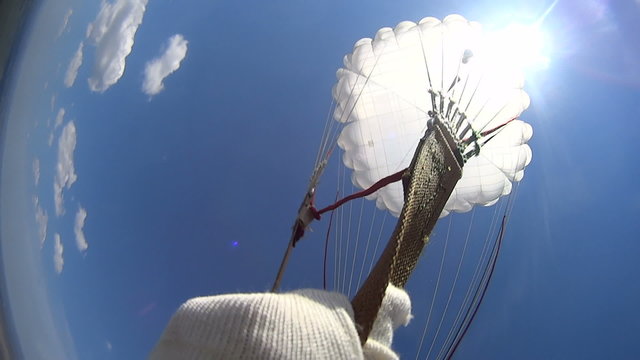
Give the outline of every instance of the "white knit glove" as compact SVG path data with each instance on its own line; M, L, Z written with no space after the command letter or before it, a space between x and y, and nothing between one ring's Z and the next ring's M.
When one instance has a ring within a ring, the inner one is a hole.
M382 306L363 352L355 326L352 307L347 297L340 293L308 289L279 294L268 293L248 294L233 294L194 298L183 304L174 315L151 354L149 359L364 359L398 359L397 355L390 348L394 330L401 325L406 325L410 319L411 306L409 296L402 290L389 285Z

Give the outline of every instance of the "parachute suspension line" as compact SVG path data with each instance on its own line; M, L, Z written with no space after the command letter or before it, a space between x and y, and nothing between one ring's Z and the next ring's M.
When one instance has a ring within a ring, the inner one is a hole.
M506 102L489 120L478 129L473 129L470 123L461 131L457 133L462 140L460 141L465 147L474 142L476 143L476 149L470 154L472 156L479 152L479 149L491 140L495 135L488 138L485 137L500 130L509 123L517 118L517 116L503 123L488 130L485 130L488 125L494 120L507 108ZM483 73L476 84L472 94L467 103L463 112L465 114L467 113L472 102L480 86L485 79L485 73ZM486 99L473 118L477 118L484 110L490 99ZM460 95L460 99L462 99L470 77L467 75L463 89L463 93ZM464 119L461 117L457 124L457 128L460 129ZM467 132L471 132L470 136L465 136ZM484 142L481 140L485 138Z
M472 277L461 305L444 342L439 353L437 354L436 359L442 359L444 354L448 349L448 344L452 344L452 341L455 336L454 333L456 330L456 324L458 324L457 328L460 328L465 319L462 315L464 309L467 309L466 313L468 313L471 306L472 296L471 298L472 289L479 289L481 277L480 276L481 265L487 263L487 258L490 254L489 247L490 240L496 229L499 218L498 213L500 213L504 207L504 201L500 201L500 205L495 207L494 213L493 213L490 227L485 238L481 252ZM485 267L482 273L486 272L486 265Z
M423 331L416 355L416 360L418 359L421 351L430 321L437 296L440 286L441 277L447 252L448 244L450 238L450 234L452 223L452 217L449 217L449 221L447 230L447 234L445 240L443 254L441 258L436 284L434 292L432 296L431 303L429 309L427 319Z
M346 117L344 117L345 112L342 113L338 121L342 124L346 123L351 116L363 93L368 84L370 79L378 64L380 57L381 56L377 56L371 70L368 75L361 74L362 70L361 68L359 73L354 73L358 76L351 89L347 103L350 101L355 90L356 85L358 81L361 77L365 77L365 81L353 104L351 108L348 112ZM336 131L330 143L332 144L328 151L330 154L337 144L338 131Z
M340 287L340 281L342 254L342 238L343 212L343 208L337 208L335 229L334 254L334 271L333 275L334 279L333 286L333 291L339 291ZM341 161L337 161L337 193L339 197L344 195L344 183L346 174L345 173L346 170L344 165Z
M349 203L348 209L349 213L347 217L347 227L346 238L344 242L345 253L344 256L343 280L342 283L343 287L340 291L344 293L346 289L347 279L347 273L349 254L351 239L351 231L353 207L353 203ZM351 186L351 193L354 189L353 183Z
M382 221L376 242L376 243L372 256L369 268L367 272L368 273L370 273L372 269L378 250L378 249L386 220L388 215L388 212L384 212L383 220Z
M464 143L460 143L462 144L463 159L467 160L473 156L478 154L480 150L480 146L477 142L477 137L474 130L471 125L471 123L468 119L468 115L469 108L475 97L485 74L483 73L478 81L475 86L463 111L462 112L455 129L458 139L464 138L466 133L470 131L472 132L471 137L476 146L469 151L466 151L467 147ZM463 90L463 94L466 90L466 87L469 83L469 76L467 73L467 81L465 81L465 87ZM465 122L466 119L466 125L464 128L462 127ZM477 117L480 112L479 112L474 116ZM460 129L464 129L461 132Z
M515 182L513 191L508 195L501 222L489 259L487 262L471 303L467 309L465 316L459 326L452 343L447 349L446 355L443 359L451 359L463 337L464 337L477 312L486 292L494 270L505 233L507 224L513 209L519 188L520 182ZM497 214L497 208L492 221L492 229L488 235L489 236L495 228L498 219ZM520 153L518 157L518 162L520 162ZM500 213L502 210L502 206L500 206Z
M314 167L307 191L299 208L297 216L292 227L292 232L290 238L289 243L285 252L272 287L270 292L276 292L279 287L291 253L297 242L304 234L308 223L313 219L304 219L303 217L308 215L306 208L312 203L315 196L315 190L318 182L327 164L330 154L327 154L325 158L321 160L322 149L326 146L326 138L327 125L333 125L329 121L329 116L325 122L325 127L316 159ZM334 106L334 100L329 108L329 114L331 113Z
M356 288L360 288L363 273L365 264L367 261L368 250L369 250L372 234L376 219L376 215L378 211L375 208L373 214L370 224L367 238L366 245L360 268L358 279L356 284Z
M330 235L331 228L334 214L333 210L330 215L329 221L326 233L324 250L323 267L323 289L327 291L327 281L326 277L327 273L327 260L328 250ZM339 196L339 192L337 190L336 195L336 200L337 200Z
M454 326L452 326L444 342L446 344L450 342L456 325L461 319L463 309L468 308L470 304L472 289L477 288L480 274L481 266L486 260L487 256L489 256L489 243L495 230L498 218L498 214L503 207L504 202L502 200L499 206L496 206L492 218L490 227L483 243L483 247L470 282L460 308L453 322ZM437 359L441 358L444 346L436 358Z
M476 291L472 304L467 311L467 314L452 344L448 349L445 357L443 358L448 360L452 358L460 343L467 331L477 312L487 290L494 271L497 260L504 236L507 220L506 210L505 210L500 229L492 250L491 255L482 279L481 284Z
M406 159L414 154L411 153L411 151L410 149L406 151L402 159L398 164L398 166L393 170L398 170L397 168L402 164L404 164ZM425 133L426 132L429 125L427 120L427 123L426 121L425 126L421 129L422 133ZM398 172L398 173L406 171L406 169L404 169ZM419 139L418 142L420 141ZM416 145L417 147L417 142Z
M460 111L460 106L456 106L454 98L457 89L456 85L461 81L460 77L462 64L466 64L473 55L469 49L465 50L457 63L457 67L455 76L445 93L441 91L437 92L433 90L428 64L421 35L420 37L421 45L429 82L429 93L431 94L432 112L438 114L443 118L447 120L446 124L450 131L459 138L463 138L466 133L471 132L472 134L467 140L471 139L476 145L471 151L465 151L472 141L462 142L458 142L465 161L471 157L479 153L481 145L477 142L478 135L471 125L466 114L475 96L484 76L484 73L477 83L465 107L465 111ZM467 74L459 98L462 99L469 83L469 75ZM441 69L441 81L440 88L444 90L444 66ZM447 97L449 98L448 105L445 110L444 102ZM444 64L444 48L441 52L441 60ZM444 47L444 39L441 39L441 46ZM483 106L476 116L476 117L482 112ZM461 127L465 122L467 119L465 128ZM458 117L457 121L454 120Z
M472 128L467 115L469 108L475 97L479 88L485 77L485 73L482 73L475 86L463 110L461 111L462 106L457 106L449 118L450 109L453 105L453 98L455 95L455 84L461 81L460 76L460 72L461 64L467 64L474 54L468 49L463 52L461 60L458 63L458 68L452 84L447 92L453 91L450 97L449 109L447 109L446 116L450 123L455 125L451 130L460 138L465 138L465 134L471 131L472 135L467 137L467 140L471 139L476 143L476 147L470 152L465 152L465 148L470 145L469 141L465 142L461 141L463 155L465 160L478 153L481 146L476 142L477 138L477 129ZM462 100L465 94L469 84L469 75L467 72L459 99ZM478 117L485 107L489 100L487 100L473 118ZM458 121L454 123L454 118L459 115ZM464 121L467 120L467 125L463 128ZM441 97L441 102L445 99ZM432 97L436 95L433 93ZM498 113L503 110L501 109ZM496 114L492 119L495 118Z
M507 121L488 130L484 130L478 134L482 137L485 137L489 135L493 135L481 143L484 145L487 143L497 135L497 132L513 121L517 119L518 118L514 117ZM465 142L471 141L470 140L470 138L466 138L460 141Z
M506 217L503 217L503 221L496 241L494 243L490 258L484 273L482 277L480 285L476 290L472 304L467 310L464 321L460 325L453 343L448 347L444 359L451 359L458 348L460 342L466 333L474 318L486 293L499 254L503 236Z
M444 52L445 54L444 47L444 37L442 36L440 37L441 41L441 62L442 66L440 67L441 72L441 76L440 81L441 79L440 89L444 89L444 69L445 59ZM443 100L441 97L441 104L440 111L442 111L443 106L442 102ZM444 33L443 29L441 27L441 35L445 34Z
M331 115L334 111L336 103L333 98L326 117L321 139L321 143L317 153L315 162L314 166L317 168L321 161L328 160L330 154L325 152L330 138L330 134L334 125L334 121L332 121Z
M460 116L460 117L455 127L455 128L459 128L464 120L466 116L464 111L460 113L460 106L456 106L456 109L454 113L451 118L451 121L459 112ZM462 100L467 90L467 86L469 85L469 75L468 72L462 87L460 95L457 97L461 100ZM464 58L463 56L463 60L464 62ZM473 96L472 94L471 99Z
M339 219L341 215L341 209L337 209L336 224L334 228L335 233L334 250L333 267L334 265L333 278L333 290L336 291L338 290L339 282L338 283L339 275L339 266L340 254L339 249L340 245L339 228L339 223L340 225Z
M483 136L487 127L494 120L507 108L507 104L503 104L503 106L492 116L490 120L485 123L481 128L477 129L476 129L480 136ZM511 121L513 120L513 118L498 126L493 128L491 132L493 132L500 129L505 125ZM483 108L489 101L487 100L483 106Z
M453 283L447 299L447 301L441 317L437 328L426 357L428 359L433 349L433 347L441 329L445 316L447 312L455 289L458 281L461 267L464 260L472 228L475 215L475 206L472 210L471 218L469 228L464 244L463 249L457 268Z
M337 125L346 123L354 109L366 85L370 78L371 73L373 72L377 64L378 60L376 58L376 62L372 68L371 72L368 77L357 73L356 79L353 83L349 92L349 95L347 99L347 104L352 98L356 87L361 77L365 77L365 82L362 87L362 89L359 93L354 105L349 112L346 118L344 118L344 110L337 121L331 121L331 114L335 112L331 108L326 120L329 124L329 129L327 132L327 137L323 136L324 142L322 148L322 153L324 153L328 146L331 145L326 153L327 159L333 151L339 135L341 126ZM332 105L335 104L335 99L332 100ZM337 97L341 97L339 93ZM342 89L338 90L342 92ZM334 123L336 124L334 128Z
M479 129L473 129L470 122L465 129L460 135L463 135L471 130L472 135L468 137L461 141L464 145L470 145L471 142L475 142L479 153L479 149L489 140L481 142L483 130L507 107L505 103L500 110L493 115L490 120ZM487 99L482 106L478 111L475 117L480 116L486 106L489 102L489 99ZM494 129L499 129L507 123L511 121L511 119L505 123Z
M298 211L298 215L292 228L292 232L289 243L284 255L273 285L271 291L274 292L278 289L284 273L290 254L298 240L303 236L308 225L312 220L309 216L314 214L308 211L309 207L313 205L317 183L327 164L328 160L336 145L340 126L334 126L333 122L329 120L332 112L334 101L332 101L323 132L320 148L316 157L316 162L306 195ZM352 108L349 112L347 119L350 117L362 93L361 90ZM352 88L352 94L357 83L358 77ZM329 150L325 153L328 144L331 144ZM373 72L377 64L378 58L371 72ZM366 78L364 88L370 77Z
M351 234L351 223L352 205L350 205L349 210L347 233L345 238L344 233L344 209L340 210L339 227L339 235L342 241L336 240L336 251L338 260L335 273L336 282L336 288L343 292L346 286L347 267ZM348 112L344 109L339 119L336 123L342 124L346 123L351 116L368 84L370 79L378 64L380 57L378 56L368 76L364 76L361 71L356 74L357 76L351 87L347 101L347 105L354 96L355 90L362 77L365 79L359 92L357 92L356 98ZM327 143L330 144L327 153L327 159L335 149L340 131L339 130L345 126L336 126ZM359 234L362 216L362 206L358 227L358 235L354 250L352 264L352 271L349 280L349 292L351 287L358 246ZM319 213L312 205L311 210L318 219L323 212L330 211L328 208L322 209ZM332 209L338 208L340 205L360 196L353 196L335 205ZM342 187L344 190L344 183L346 176L343 171ZM343 170L345 166L340 166Z
M400 287L404 287L416 265L423 248L429 242L429 236L457 182L462 174L462 158L448 129L435 117L433 121L433 126L429 128L418 145L410 166L403 179L405 202L392 236L380 258L352 301L356 326L362 345L366 342L381 304L388 284Z
M481 283L476 290L472 304L467 310L467 313L457 332L453 342L447 350L445 359L451 359L461 341L468 329L477 312L487 290L495 268L499 253L506 231L506 227L512 211L517 193L519 182L514 185L516 188L508 197L506 206L505 206L499 231L497 235L491 252L491 256L488 262L482 277Z
M328 109L327 114L325 117L325 121L322 134L320 146L316 155L315 165L319 164L326 148L327 143L333 124L331 117L336 105L335 101L332 96L332 100Z
M397 116L386 116L387 108L393 111L398 108L398 100L406 101L410 107L412 103L427 113L428 118L424 118L420 112L410 109L406 111L406 121L412 125L403 129L412 130L421 127L423 120L428 120L429 129L444 132L444 139L461 169L465 161L478 154L483 146L497 136L497 133L511 121L504 118L512 116L511 111L525 107L525 100L517 97L518 84L500 81L501 77L496 78L496 85L490 80L494 70L503 70L479 59L470 65L465 65L473 55L468 48L461 48L458 43L445 47L445 42L450 45L448 34L462 35L462 33L445 31L446 19L439 26L423 34L421 26L411 26L418 31L419 44L412 44L411 55L407 62L398 60L397 64L408 68L413 66L422 67L419 56L421 50L424 61L424 69L415 69L421 73L408 74L406 84L404 76L393 77L381 76L379 83L383 85L382 92L378 92L377 76L383 66L386 74L387 65L385 52L377 52L381 47L376 48L365 57L352 58L344 64L346 69L339 72L338 88L334 95L338 103L333 117L341 123L335 127L355 131L343 132L344 138L330 128L330 139L336 139L348 149L353 141L358 146L366 146L367 142L363 141L365 129L368 134L377 135L382 132L380 125L386 118L395 119ZM420 252L428 241L428 237L435 224L434 213L436 218L441 214L440 197L450 183L454 184L459 178L452 180L450 174L445 175L446 171L456 170L447 161L444 147L439 139L430 144L434 151L423 153L432 160L422 162L422 170L414 168L403 175L405 196L401 217L385 250L375 266L352 302L360 339L364 344L370 330L370 314L374 320L378 310L376 304L384 294L387 284L403 287L417 262L413 257ZM456 314L452 326L456 326L460 321L463 308L447 314L448 308L458 304L461 299L463 305L475 304L475 297L471 297L473 290L471 286L482 285L485 278L480 275L492 247L489 239L494 230L498 220L495 216L490 231L486 238L477 264L469 259L476 243L468 244L472 228L470 224L453 283L445 308L429 350L429 357L436 344L436 349L448 344L451 337L451 329L444 339L445 330L441 328L445 319L448 323ZM360 245L362 207L356 231L353 215L353 203L350 203L348 215L345 208L340 210L340 219L347 215L350 219L348 224L340 223L340 236L344 238L346 244L336 248L344 259L344 263L338 262L338 282L342 281L341 289L349 288L346 295L350 295L354 274L356 256L361 255L364 246L365 260L368 252L370 235L366 246ZM369 178L356 178L355 184L370 183L372 178L379 178L383 172L391 172L388 164L402 157L402 146L393 152L384 146L396 145L383 139L382 146L367 150L368 155L375 155L362 164L356 161L359 169L368 171ZM483 169L482 174L492 178L487 180L501 182L491 172L502 170L507 179L514 181L522 177L518 172L524 167L521 162L513 164L511 154L500 154L504 159L493 166L497 169ZM389 194L385 191L380 200L384 202L389 200L387 207L395 209L400 194ZM415 173L429 181L435 179L440 188L414 184ZM364 45L387 45L389 38L377 37L376 40L370 41ZM327 141L327 158L339 143L333 141ZM464 288L467 284L469 272L461 273L462 265L469 270L475 269L465 293ZM412 160L412 165L416 163L423 144L422 139ZM493 204L495 201L485 197L477 197L471 202L478 201ZM407 204L418 199L426 199L425 202L414 202L415 208L407 210ZM351 271L348 287L346 281L349 258L351 261ZM375 68L383 55L385 57L380 69L373 71L371 64ZM420 193L424 187L434 195L430 198ZM418 99L415 91L420 86L430 94L418 93ZM362 105L359 101L371 100L374 104L369 109L369 103ZM510 182L504 182L503 193L510 189ZM454 290L464 295L464 300L460 295L453 299ZM357 232L357 237L353 245L349 239ZM438 50L441 51L441 64L436 59ZM521 139L526 142L528 134L523 131ZM394 61L390 61L389 68L395 72ZM365 121L354 126L348 123L360 120ZM449 286L442 286L441 299L444 294ZM363 83L359 77L365 77L363 88L355 88ZM387 152L394 159L380 157ZM413 221L422 221L430 224L412 224ZM413 185L417 187L418 194L412 194ZM384 103L385 107L376 108L378 102ZM462 59L456 64L456 59L462 52ZM407 104L399 104L404 113ZM480 192L485 189L480 178ZM429 89L424 89L426 79L429 83ZM492 144L503 140L500 135ZM360 42L354 49L354 55L359 46L364 43ZM398 37L391 37L391 42L398 41ZM420 242L415 240L420 235L424 235ZM345 103L345 98L350 86L351 90ZM386 113L377 115L377 109ZM316 209L315 214L318 218L321 214ZM429 107L430 99L431 111L423 109ZM436 306L432 304L437 309L441 308L441 303ZM436 44L439 35L441 44ZM500 101L509 101L506 106ZM454 247L458 248L462 243L457 243ZM442 278L448 280L448 273ZM405 121L405 113L400 116ZM464 316L460 324L467 320ZM452 72L457 64L456 73ZM387 165L386 169L378 165ZM517 148L517 143L510 147ZM344 93L337 98L338 93ZM371 124L365 123L371 119ZM363 155L357 152L355 156ZM390 195L390 200L384 196ZM372 299L369 304L366 299ZM364 76L363 72L370 73ZM372 95L369 99L369 90ZM448 197L443 200L447 203ZM361 269L358 284L362 273ZM468 26L470 30L477 31ZM435 78L440 74L440 79ZM429 208L423 211L423 207ZM441 84L437 85L438 79Z
M506 214L508 219L509 218L513 210L515 199L519 190L519 182L514 183L514 188L512 192L513 196L513 200L511 194L510 195L508 199L508 205L507 207L508 213ZM520 160L520 155L518 160L519 162Z
M430 70L428 64L425 48L422 36L422 32L418 29L418 35L420 43L425 67L427 75L427 77L429 85L429 89L433 88L432 80L430 74ZM432 109L435 110L435 102L432 95Z
M467 48L463 53L459 61L457 61L457 67L456 74L453 80L446 93L451 93L450 98L451 100L447 108L446 114L443 115L447 120L452 121L454 117L458 110L457 107L452 115L451 110L455 103L454 99L456 90L456 85L461 81L460 74L461 66L467 63L469 58L473 55Z
M469 77L468 72L460 91L461 91L460 95L456 97L456 93L459 87L455 86L461 82L461 68L463 64L467 64L473 56L472 50L465 49L462 55L460 60L457 64L456 76L454 78L450 87L446 93L451 93L449 105L447 110L446 117L452 124L457 115L461 115L457 123L454 128L460 127L466 116L465 114L460 112L460 109L455 100L455 98L462 99L465 93L465 91L469 82ZM451 113L451 110L455 104L455 108L453 113Z
M349 284L347 290L347 296L351 296L351 289L353 278L360 237L360 230L362 222L362 216L364 209L364 198L360 207L360 212L357 229L351 264L351 271L349 275ZM384 182L388 177L377 182L368 188L347 197L329 207L335 206L339 206L353 199L360 198L371 194L388 184ZM352 106L346 118L341 120L343 123L350 119L359 101L376 69L382 55L375 55L376 59L369 73L365 78L365 81ZM351 237L351 222L353 205L349 204L349 218L348 234L345 257L345 271L343 276L346 276L346 261L349 251L349 245ZM376 162L375 166L379 168L377 161L378 157L374 157ZM322 215L323 209L318 211L318 215ZM364 144L364 140L360 132L361 140ZM350 92L353 93L356 84ZM398 181L401 177L401 174L395 181ZM361 76L359 73L357 79L359 80ZM388 159L385 153L384 160ZM343 284L346 287L346 278ZM363 258L363 266L365 260ZM362 73L362 68L359 72ZM388 163L386 168L389 168Z
M342 289L342 283L341 279L342 273L342 258L344 254L342 249L344 240L343 236L344 218L344 208L339 208L340 217L339 218L339 226L337 229L337 236L339 240L337 243L338 249L338 268L337 272L338 276L337 281L337 288L340 292ZM339 181L340 191L344 193L344 188L346 175L345 170L346 172L345 166L340 163L339 168Z
M360 202L361 202L360 212L358 222L356 235L355 240L354 250L353 254L350 274L349 279L349 284L347 294L348 298L351 293L352 282L354 275L355 264L358 252L359 241L360 237L360 233L362 221L362 217L364 208L364 198L361 198Z
M333 267L334 265L333 278L333 290L337 291L339 287L339 279L340 257L341 254L339 250L341 245L339 233L340 225L340 218L342 215L342 209L337 209L336 218L336 226L334 226L334 234L335 238L334 245L334 260Z
M402 178L402 176L407 169L404 169L395 173L385 177L379 180L368 188L352 194L335 202L335 203L319 210L313 208L314 216L320 216L326 212L333 210L352 200L360 198L365 197L372 194L378 190L394 182L400 181Z
M340 131L344 126L343 124L346 123L346 119L344 119L344 109L339 119L330 120L330 127L323 151L324 153L326 150L326 157L328 158L334 150L337 142L337 138L339 137ZM347 104L353 96L356 87L361 77L362 76L358 76L352 85L347 100ZM341 87L339 91L343 91ZM340 97L340 94L337 95ZM335 102L335 100L332 101ZM335 115L335 109L334 112Z
M333 267L332 278L333 276L332 290L337 290L337 286L338 282L337 278L338 270L339 258L339 254L338 250L340 243L339 230L341 213L340 209L336 209L335 218L335 223L333 226L334 237L333 248L334 253L333 260ZM339 198L341 193L340 182L340 166L338 166L336 173L337 173L336 186L336 192Z

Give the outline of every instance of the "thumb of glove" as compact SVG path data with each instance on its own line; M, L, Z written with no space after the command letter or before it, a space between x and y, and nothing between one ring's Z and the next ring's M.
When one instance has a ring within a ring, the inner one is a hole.
M412 318L411 311L411 302L409 296L404 290L389 284L386 291L382 304L368 339L363 349L365 359L378 359L383 360L400 359L390 348L393 338L393 332L401 325L406 326Z

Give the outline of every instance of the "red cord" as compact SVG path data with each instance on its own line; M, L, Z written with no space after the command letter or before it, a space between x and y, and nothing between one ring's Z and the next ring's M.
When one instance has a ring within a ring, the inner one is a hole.
M320 220L322 214L331 211L352 200L370 195L383 187L394 182L400 181L406 170L405 168L403 170L383 178L368 188L359 192L350 195L338 201L333 204L319 210L316 209L314 205L314 195L310 200L308 209L315 220ZM308 224L299 217L295 223L293 231L293 246L295 247L296 243L303 237Z
M401 180L406 170L407 169L403 169L403 170L383 178L368 188L356 193L350 195L338 201L333 204L319 210L318 210L311 204L311 210L315 218L319 219L322 214L329 211L334 210L349 201L359 198L367 196L375 192L385 186L390 184Z

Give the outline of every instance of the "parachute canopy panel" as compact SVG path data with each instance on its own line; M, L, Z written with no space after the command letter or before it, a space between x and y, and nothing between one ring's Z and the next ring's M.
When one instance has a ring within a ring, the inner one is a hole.
M467 161L463 169L463 175L450 198L441 216L453 211L466 212L475 204L490 205L511 191L511 182L521 180L524 167L531 161L531 151L526 143L533 133L530 125L515 119L529 106L529 98L523 89L524 79L521 69L496 55L495 46L488 46L479 23L468 21L460 15L450 15L442 21L434 18L426 18L417 23L405 21L393 28L381 28L373 39L366 38L357 41L352 52L344 57L344 67L337 71L338 80L333 90L336 106L333 119L345 125L336 143L344 150L343 163L353 170L352 183L361 188L367 188L383 177L408 167L419 140L429 125L431 117L437 116L445 123L455 137L461 152ZM378 207L398 216L403 204L402 186L395 182L372 195Z

